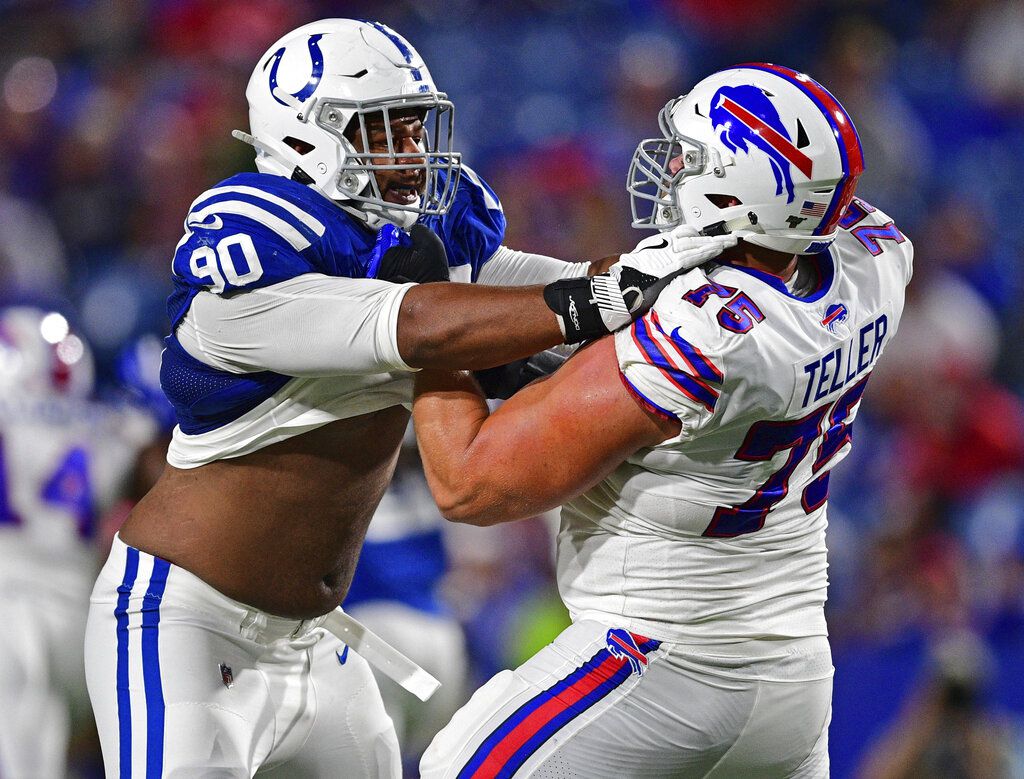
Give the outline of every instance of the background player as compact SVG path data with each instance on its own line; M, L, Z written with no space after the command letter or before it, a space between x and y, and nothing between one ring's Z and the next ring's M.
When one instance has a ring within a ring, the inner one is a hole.
M11 779L65 776L69 736L86 733L90 722L81 651L90 590L102 549L97 542L98 519L122 494L137 453L157 432L149 416L125 404L102 404L91 399L94 384L92 351L60 313L27 306L0 308L0 600L0 775Z
M443 727L466 698L468 659L462 628L439 592L450 566L446 534L452 526L443 520L426 484L410 424L391 482L369 525L352 583L343 605L345 610L417 663L441 682L441 688L426 702L419 701L381 673L375 672L386 710L394 723L407 773L416 770L418 760L434 735Z
M199 196L192 205L173 262L175 290L167 304L172 326L162 364L162 382L179 418L168 453L169 467L124 523L93 594L85 651L89 685L108 773L215 772L247 776L262 768L281 768L294 775L394 775L400 770L394 733L365 660L335 640L324 640L321 626L345 596L367 524L390 478L408 417L413 367L487 367L624 325L650 302L671 273L713 257L736 239L673 235L622 259L614 272L514 290L456 284L399 286L380 279L430 281L457 276L519 284L562 277L566 265L502 250L503 217L495 195L451 152L451 106L410 44L383 24L330 19L300 28L273 45L257 64L247 89L251 134L239 134L256 147L258 174L238 174Z
M629 176L636 226L666 228L683 223L713 233L740 223L743 242L714 261L674 280L649 313L630 328L581 350L552 376L522 390L492 415L468 376L426 371L417 377L414 417L428 480L445 515L458 521L485 524L522 518L564 503L559 548L559 587L575 623L525 665L493 677L437 736L422 761L423 776L718 776L826 776L832 669L823 610L826 591L825 513L830 469L848 453L852 423L872 368L898 327L911 270L911 244L887 216L852 196L864 165L860 143L848 114L824 88L803 74L775 65L753 64L717 72L665 107L659 118L664 137L640 142Z

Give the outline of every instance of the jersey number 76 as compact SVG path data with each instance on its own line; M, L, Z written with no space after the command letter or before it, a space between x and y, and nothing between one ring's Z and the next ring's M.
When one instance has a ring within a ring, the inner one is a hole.
M828 496L829 470L825 467L847 442L851 440L852 426L846 421L864 392L869 377L865 376L833 403L821 406L802 418L791 421L761 421L751 426L743 443L735 454L735 459L752 462L768 461L781 451L790 451L786 461L759 486L752 497L740 505L717 508L711 522L702 535L706 537L730 538L755 532L761 529L769 512L788 495L790 476L820 440L811 471L816 477L804 488L801 501L804 511L809 514L824 504Z

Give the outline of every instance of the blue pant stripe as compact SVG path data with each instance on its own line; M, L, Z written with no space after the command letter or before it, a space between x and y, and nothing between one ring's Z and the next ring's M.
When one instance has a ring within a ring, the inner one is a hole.
M542 727L511 756L499 775L502 779L513 776L531 756L565 726L599 702L624 683L632 674L630 667L627 663L610 678L599 685L586 696L577 701L575 705L564 710Z
M142 656L147 714L147 736L146 773L147 779L159 779L163 769L164 732L164 706L159 657L159 635L160 605L166 584L170 563L156 557L148 589L143 599L142 612Z
M119 756L120 778L127 779L131 778L132 757L131 706L130 699L128 649L128 601L138 573L139 554L138 550L128 547L124 577L118 589L118 601L114 612L116 623L117 642L116 657L116 674L117 706L119 726Z

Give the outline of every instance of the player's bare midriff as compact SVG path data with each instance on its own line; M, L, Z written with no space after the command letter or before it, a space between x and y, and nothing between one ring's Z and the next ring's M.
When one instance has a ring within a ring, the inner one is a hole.
M188 570L224 594L247 605L287 618L312 618L328 612L340 604L350 584L368 524L392 476L409 412L399 406L332 423L248 455L186 470L167 466L157 484L136 506L119 533L124 542Z

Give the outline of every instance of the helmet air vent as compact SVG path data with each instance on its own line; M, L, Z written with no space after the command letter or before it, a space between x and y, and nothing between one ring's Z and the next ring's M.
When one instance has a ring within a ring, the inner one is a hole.
M733 195L715 194L705 194L706 198L719 209L723 209L739 205L742 205L742 201Z
M798 116L797 121L797 131L796 146L798 149L808 147L810 143L802 122Z
M283 139L284 143L301 155L306 155L316 148L314 145L300 139L290 136L288 136Z

